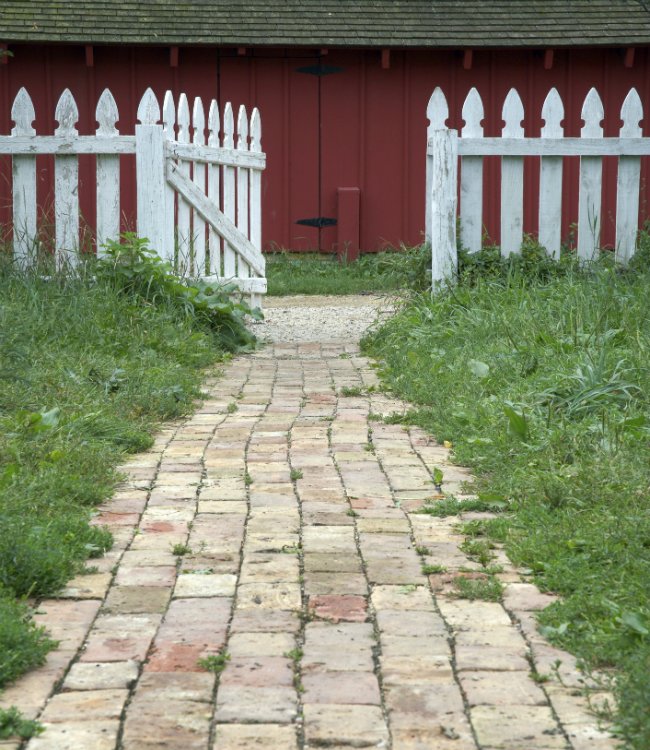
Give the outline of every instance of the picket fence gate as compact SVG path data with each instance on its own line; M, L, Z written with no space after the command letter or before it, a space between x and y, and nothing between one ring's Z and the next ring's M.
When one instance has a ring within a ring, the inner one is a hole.
M472 87L462 107L463 127L459 138L458 132L445 126L449 113L447 101L440 87L434 90L427 107L426 229L426 238L432 247L432 288L454 278L457 266L458 163L460 158L460 217L461 245L471 253L480 250L482 241L483 183L483 157L501 156L501 252L504 257L521 252L523 233L524 157L541 157L539 196L539 243L556 259L560 256L561 234L563 156L580 156L579 207L577 221L577 255L583 262L594 259L600 248L602 160L605 156L618 156L615 253L618 261L625 265L635 252L638 232L641 157L650 155L650 138L642 137L643 106L636 90L631 88L621 108L622 127L618 137L603 137L604 108L598 93L593 87L585 97L581 115L584 123L580 137L563 137L564 106L557 90L552 88L543 103L541 137L525 137L522 125L524 110L521 98L514 88L509 91L502 109L503 126L501 137L483 137L484 107L478 91Z
M39 242L36 184L36 155L54 154L54 219L55 227L54 250L59 267L78 264L80 231L78 161L80 154L96 154L97 219L95 236L98 255L106 241L120 238L120 154L136 154L137 231L163 259L169 261L177 274L234 284L258 306L266 290L265 263L261 248L261 177L266 158L261 149L261 123L259 111L254 109L249 121L245 106L239 108L236 130L231 103L225 104L221 118L218 103L212 99L206 120L202 99L195 97L191 117L187 96L181 93L177 109L170 91L164 97L162 116L158 100L151 89L147 89L138 106L135 135L120 135L116 127L119 115L115 99L107 88L100 96L96 110L97 129L94 135L80 135L75 127L79 111L70 90L65 89L56 106L55 117L59 125L52 136L36 135L32 124L35 119L34 105L25 88L18 92L12 107L13 128L9 136L0 136L0 153L12 156L13 250L17 263L29 266Z

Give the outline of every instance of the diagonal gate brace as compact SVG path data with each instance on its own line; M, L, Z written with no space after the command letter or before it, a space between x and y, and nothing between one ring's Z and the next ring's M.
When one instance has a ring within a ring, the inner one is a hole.
M183 174L178 171L177 165L170 161L167 165L166 176L167 181L189 205L191 205L214 230L219 235L230 244L255 273L261 277L265 277L265 261L253 244L242 233L223 213L219 211L200 189Z

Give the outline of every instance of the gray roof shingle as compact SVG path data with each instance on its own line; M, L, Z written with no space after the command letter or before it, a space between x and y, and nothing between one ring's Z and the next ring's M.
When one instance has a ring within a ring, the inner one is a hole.
M2 0L0 7L0 42L61 42L91 44L127 43L132 44L284 46L437 47L491 47L628 46L650 44L650 2L643 0L291 0L264 2L260 0L101 0Z

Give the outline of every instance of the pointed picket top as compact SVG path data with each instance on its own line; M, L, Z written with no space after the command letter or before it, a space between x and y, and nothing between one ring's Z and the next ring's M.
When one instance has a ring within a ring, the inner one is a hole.
M523 137L524 131L522 124L524 117L524 108L521 98L516 89L511 88L505 99L502 111L502 118L505 124L502 131L503 137Z
M587 95L584 102L581 113L581 117L584 122L581 132L581 137L594 137L598 138L603 136L603 129L600 123L604 117L604 110L602 101L596 89L592 88Z
M192 122L194 129L192 143L199 145L205 145L205 116L203 103L200 97L195 97L193 104Z
M251 151L261 152L261 138L262 134L261 121L261 117L258 108L254 108L250 120L250 147Z
M449 116L449 110L446 98L440 87L436 87L429 100L427 107L427 117L430 122L430 130L440 130L446 128L446 121Z
M484 109L482 100L477 89L474 86L469 92L463 105L462 112L462 117L465 124L460 134L464 137L482 137L484 132L481 123L484 117Z
M78 135L78 130L74 127L77 122L79 117L77 105L69 89L65 89L61 95L57 104L55 112L55 120L59 123L59 127L55 131L55 135L70 136Z
M11 132L12 136L30 136L35 135L35 129L31 126L36 117L33 103L26 89L23 86L19 91L14 100L11 112L11 117L15 125Z
M180 96L178 106L178 141L182 143L190 143L190 134L189 130L190 124L190 113L188 100L186 95L183 92Z
M160 119L160 109L158 101L152 89L148 88L145 92L138 107L137 114L137 118L140 123L144 125L154 125L158 123Z
M163 122L163 131L164 135L167 140L175 140L175 133L176 115L175 104L172 91L171 90L167 90L164 97L163 104L162 120Z
M248 150L248 118L246 109L244 105L240 105L237 121L237 150Z
M98 101L95 114L95 117L99 127L95 130L97 135L108 136L114 136L119 134L115 124L119 118L119 114L116 102L110 90L107 87L102 93Z
M562 121L564 117L564 105L557 89L553 87L546 96L542 109L542 118L545 124L541 127L541 136L551 138L563 136L563 132Z
M219 109L217 101L214 98L211 102L208 117L208 145L212 147L219 147L220 143L219 140L220 118Z
M627 95L621 109L621 119L624 123L620 131L620 137L642 137L642 129L639 122L643 119L643 105L636 89L632 88Z
M223 121L223 128L224 132L223 145L224 148L233 148L234 144L234 120L231 102L227 102L224 108Z

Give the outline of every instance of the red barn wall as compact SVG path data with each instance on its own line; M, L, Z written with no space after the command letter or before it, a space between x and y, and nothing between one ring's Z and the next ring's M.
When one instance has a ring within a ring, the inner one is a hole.
M364 252L421 241L424 225L424 197L426 106L433 88L441 86L450 102L450 127L462 128L460 112L466 93L475 85L486 105L485 135L498 135L502 125L500 111L508 90L514 85L524 100L526 134L538 136L541 125L541 106L550 87L557 87L566 106L565 134L580 135L580 107L590 87L595 86L605 102L605 136L618 134L620 106L632 85L637 88L645 105L644 135L650 135L650 50L637 48L632 68L624 65L624 49L555 50L552 68L544 69L544 51L474 51L471 68L465 70L461 51L390 51L389 67L382 67L381 50L330 49L327 54L303 50L247 50L246 54L212 48L181 48L177 67L171 67L169 48L94 47L94 66L87 66L84 47L15 45L13 58L0 66L0 135L11 131L10 106L21 85L27 87L35 105L37 133L53 133L55 104L64 87L70 88L80 108L79 132L95 132L94 108L103 88L110 88L118 103L121 133L133 133L138 100L149 85L161 99L166 89L193 96L260 107L268 166L263 178L263 240L265 249L337 251L337 226L313 227L295 223L303 218L337 218L337 187L357 187L360 191L360 243ZM495 160L489 160L485 174L484 224L490 239L499 242L499 170ZM605 159L603 242L613 244L616 163ZM577 216L577 161L565 168L563 224L565 238ZM525 171L525 232L535 233L538 164L529 159ZM94 223L93 157L82 157L80 168L82 214L91 227ZM125 158L122 182L125 208L123 228L135 227L133 159ZM39 197L44 208L52 202L52 159L39 156ZM0 162L0 217L7 222L10 199L10 171L7 157ZM641 221L648 215L645 185L649 171L645 164L642 176ZM339 70L318 77L298 69L318 65Z

